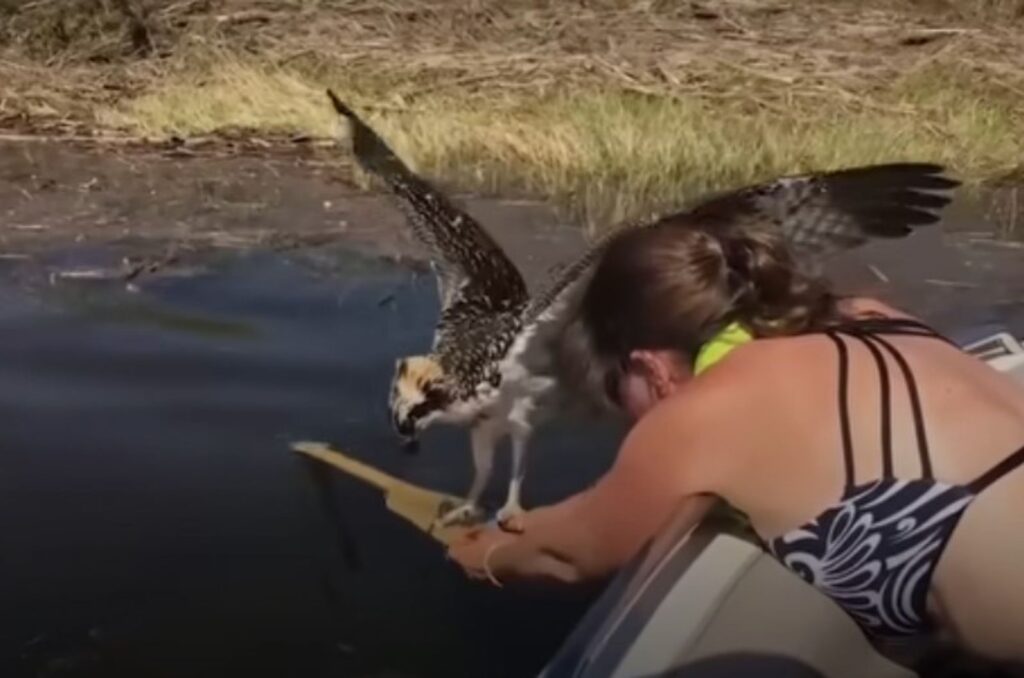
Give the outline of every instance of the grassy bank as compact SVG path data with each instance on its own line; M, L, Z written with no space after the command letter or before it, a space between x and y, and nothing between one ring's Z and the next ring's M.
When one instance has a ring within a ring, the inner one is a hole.
M608 0L420 0L411 2L208 0L149 2L141 0L0 0L5 22L0 34L0 126L41 131L103 131L156 138L237 131L271 137L301 134L327 138L339 130L322 93L329 84L359 108L417 168L458 189L526 193L551 197L598 225L684 201L695 193L779 173L888 160L926 160L944 163L972 183L1018 176L1024 163L1024 0L905 0L901 2L719 0L700 3Z

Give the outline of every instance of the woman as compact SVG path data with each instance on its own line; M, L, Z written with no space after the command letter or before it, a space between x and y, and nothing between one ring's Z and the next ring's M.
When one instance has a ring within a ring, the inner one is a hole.
M1024 505L1024 391L1015 381L962 352L919 322L876 301L835 299L822 281L794 271L784 246L765 233L721 234L669 225L626 231L611 241L584 296L582 316L601 356L619 367L609 379L609 392L636 421L610 470L593 487L560 503L526 513L522 535L480 529L449 552L471 575L499 581L537 577L572 582L605 578L627 562L678 509L696 524L719 497L747 515L767 551L837 601L883 650L941 633L982 656L1024 662L1024 542L1019 526Z

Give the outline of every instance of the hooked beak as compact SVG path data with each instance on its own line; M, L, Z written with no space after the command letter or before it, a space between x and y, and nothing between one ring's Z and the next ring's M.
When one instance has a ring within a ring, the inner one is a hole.
M419 442L416 436L416 430L415 423L410 419L402 419L396 416L393 420L394 429L402 440L402 451L408 453L413 453L418 452Z

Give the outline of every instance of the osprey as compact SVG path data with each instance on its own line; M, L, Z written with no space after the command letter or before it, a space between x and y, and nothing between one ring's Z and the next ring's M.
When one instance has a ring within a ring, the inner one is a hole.
M568 406L583 403L614 410L604 395L600 370L590 354L587 337L579 321L578 303L605 241L601 239L574 260L556 270L537 294L530 295L521 273L482 226L423 178L415 174L349 106L327 89L335 110L350 122L353 153L362 168L383 180L399 200L415 238L428 249L437 279L441 308L429 352L397 358L390 389L389 406L395 432L409 444L424 428L440 422L468 427L475 473L465 504L447 508L437 520L441 525L475 521L482 514L478 502L490 476L497 444L506 436L511 437L512 471L505 503L496 515L504 529L520 530L520 496L529 439L537 426ZM766 228L781 231L797 261L810 265L830 254L857 246L873 238L900 238L911 232L912 227L936 222L959 182L943 176L943 166L920 163L896 163L781 177L707 198L695 207L622 227L642 228L646 225L669 222L683 228Z

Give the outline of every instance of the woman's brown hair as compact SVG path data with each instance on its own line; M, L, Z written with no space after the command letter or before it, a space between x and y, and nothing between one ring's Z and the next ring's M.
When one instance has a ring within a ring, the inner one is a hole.
M781 236L764 230L757 231L736 229L720 233L704 228L666 222L622 231L609 241L583 297L582 318L597 352L607 358L622 360L634 349L675 349L693 357L701 345L731 321L742 322L755 336L775 336L797 334L825 326L836 316L836 301L824 280L798 270Z

